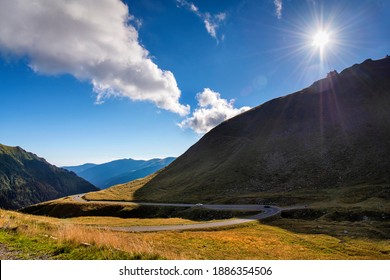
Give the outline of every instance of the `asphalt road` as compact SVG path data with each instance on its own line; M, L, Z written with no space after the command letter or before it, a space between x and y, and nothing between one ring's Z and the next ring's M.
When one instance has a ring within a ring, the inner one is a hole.
M166 203L127 202L109 201L88 201L83 199L82 194L72 196L73 200L75 201L87 203L93 203L135 205L169 207L201 207L206 209L219 210L229 210L252 211L259 211L258 214L242 218L232 219L215 222L199 223L195 224L177 225L155 226L141 226L119 227L104 227L104 228L117 231L134 232L172 231L176 231L198 229L204 229L209 228L231 226L271 217L280 213L281 212L281 208L274 206L250 204L246 205L215 204L188 204Z

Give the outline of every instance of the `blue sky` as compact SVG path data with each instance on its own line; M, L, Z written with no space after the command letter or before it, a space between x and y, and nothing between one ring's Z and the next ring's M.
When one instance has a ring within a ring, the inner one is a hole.
M238 0L163 0L121 1L117 0L71 1L42 1L3 0L0 4L0 143L13 146L18 145L41 156L56 165L74 165L90 162L99 163L120 158L148 159L156 157L179 156L213 127L224 120L276 97L283 96L308 86L331 70L341 70L368 58L379 59L390 53L390 2L383 0L339 1L301 0L264 0L260 1ZM313 44L313 39L320 30L326 35L329 43L320 46Z

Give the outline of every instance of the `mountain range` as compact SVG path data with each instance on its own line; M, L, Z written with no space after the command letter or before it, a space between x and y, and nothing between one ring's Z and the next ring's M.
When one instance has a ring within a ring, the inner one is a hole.
M74 173L50 164L44 159L32 153L26 151L19 147L12 147L0 144L0 207L7 209L18 209L33 204L66 196L79 193L82 193L99 190L93 185L79 177Z
M100 164L93 164L89 163L77 166L68 166L62 167L68 170L74 172L81 177L102 189L118 184L126 183L133 180L147 176L165 167L176 159L173 157L168 157L163 159L140 160L128 159L122 159Z
M200 140L134 194L135 200L163 202L198 202L236 200L240 197L276 195L287 200L292 198L294 193L310 193L314 200L320 192L324 193L334 188L345 188L362 185L367 186L365 192L371 197L390 199L390 58L375 60L369 59L360 64L356 64L338 73L334 70L325 78L314 83L309 87L289 95L274 99L222 123L203 136ZM359 193L352 193L348 196L358 197Z

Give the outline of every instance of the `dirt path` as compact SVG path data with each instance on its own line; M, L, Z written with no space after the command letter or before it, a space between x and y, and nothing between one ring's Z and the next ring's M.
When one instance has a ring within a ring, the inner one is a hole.
M17 250L10 249L6 244L0 243L0 260L23 260L27 259L32 260L30 259L37 260L49 260L53 257L52 256L44 253L29 253L27 254L24 252Z
M7 249L9 248L5 245L1 243L0 244L0 260L17 260L21 258L18 258L20 252L13 250Z

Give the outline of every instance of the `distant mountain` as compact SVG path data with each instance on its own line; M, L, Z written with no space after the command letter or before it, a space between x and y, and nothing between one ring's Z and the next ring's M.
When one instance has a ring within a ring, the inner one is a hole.
M19 147L11 147L0 144L0 207L7 209L18 209L29 205L69 195L99 190L97 188L85 180L79 177L74 173L50 164L43 159L32 153L26 151Z
M390 57L374 61L370 59L346 69L340 73L332 72L327 77L302 90L284 97L274 99L224 122L210 131L187 151L135 193L135 198L142 201L175 202L186 202L213 201L260 196L264 198L276 196L280 199L293 199L294 194L310 193L313 200L321 200L320 192L327 195L337 195L337 191L325 193L330 188L347 188L351 186L366 186L364 196L375 197L371 202L380 199L390 199ZM360 198L364 193L351 194L350 197Z
M79 176L99 187L104 189L117 184L126 183L133 180L147 176L163 168L171 163L176 158L170 157L162 159L141 160L125 159L117 160L102 164L95 165L93 164L86 164L78 166L68 166L64 168L74 172Z
M89 163L87 163L82 165L76 166L63 166L62 168L66 169L73 172L77 174L97 165L98 164Z

